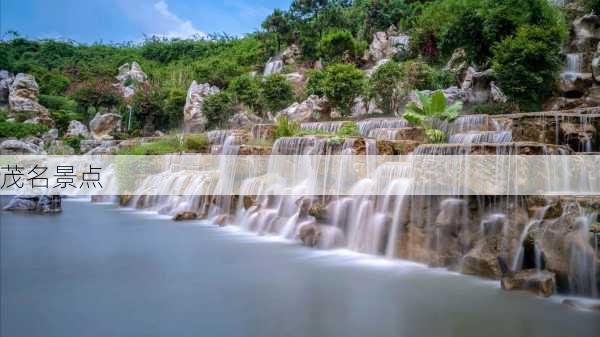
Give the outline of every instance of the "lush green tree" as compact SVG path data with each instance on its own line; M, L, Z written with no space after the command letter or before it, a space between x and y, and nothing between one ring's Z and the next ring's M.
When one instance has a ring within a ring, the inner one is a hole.
M259 77L248 75L242 75L232 80L229 85L228 90L231 92L234 102L238 104L241 103L256 112L261 112L263 103L261 99L261 81Z
M167 130L177 128L181 126L183 115L182 111L186 101L186 92L184 89L177 87L172 87L168 92L164 101L164 113L160 114L157 118L156 124L159 128L163 130Z
M335 30L324 35L321 39L319 45L319 49L320 55L326 63L347 62L353 62L361 56L362 52L366 49L366 45L355 40L351 33L349 31L341 30Z
M326 73L322 70L311 70L307 73L308 79L307 83L305 87L305 93L307 96L312 95L316 95L321 97L325 96L324 82L326 78Z
M232 100L229 94L225 90L218 93L210 96L205 99L203 106L203 112L207 119L209 129L220 127L224 127L229 118L233 115L234 105Z
M130 103L134 113L134 117L137 123L142 123L142 135L147 136L151 136L156 129L156 122L159 116L163 113L164 109L163 103L164 95L161 89L157 86L152 84L145 83L138 86L135 93L132 97Z
M121 94L113 85L110 79L99 79L95 81L89 81L78 84L74 89L72 97L86 113L91 108L106 108L110 110L123 102Z
M406 89L403 87L404 73L402 68L397 62L390 61L380 66L371 76L368 82L369 96L375 99L378 105L384 113L397 113L403 98L406 94Z
M561 67L560 50L560 33L557 29L552 30L540 27L525 26L520 28L515 37L508 37L493 48L493 68L497 75L498 83L509 97L519 103L522 108L529 110L537 108L542 101L551 95L554 82Z
M325 77L322 83L323 87L322 90L332 106L339 109L343 116L347 116L351 114L351 109L355 98L363 94L365 83L365 77L364 73L353 65L349 64L334 64L325 68Z
M268 16L262 24L262 28L269 32L274 34L276 39L277 51L279 52L281 49L281 43L284 38L290 34L291 30L291 25L288 17L286 13L279 9L275 9L272 14Z
M262 84L261 91L261 95L265 106L269 111L274 112L281 110L288 106L293 101L294 95L293 89L290 83L282 75L277 74L271 75L265 78Z

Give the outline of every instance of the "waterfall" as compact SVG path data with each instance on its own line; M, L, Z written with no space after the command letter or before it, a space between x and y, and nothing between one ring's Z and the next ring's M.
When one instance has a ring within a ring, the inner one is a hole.
M401 118L371 118L373 119L368 119L358 122L358 126L360 133L363 137L367 137L372 130L377 129L384 129L400 128L409 127L410 125L407 121Z
M524 255L524 245L527 238L532 228L537 226L543 221L547 211L551 206L544 206L536 211L534 216L532 220L525 226L519 238L516 253L513 259L512 270L513 272L517 272L522 268ZM538 264L536 257L536 269L542 269L541 262ZM535 256L538 257L539 253L534 243Z
M565 80L571 81L576 79L582 71L583 54L579 53L567 53L566 56L566 66L561 74L561 78Z
M282 60L280 56L276 56L269 59L265 67L263 74L264 77L279 73L282 71L284 65Z
M338 131L344 124L348 123L344 121L335 121L333 122L322 122L300 123L300 129L303 130L318 131L326 133L334 133Z
M460 133L454 134L449 137L448 143L457 144L471 144L488 143L499 144L504 143L508 143L512 142L512 131L483 131L481 132L476 132Z

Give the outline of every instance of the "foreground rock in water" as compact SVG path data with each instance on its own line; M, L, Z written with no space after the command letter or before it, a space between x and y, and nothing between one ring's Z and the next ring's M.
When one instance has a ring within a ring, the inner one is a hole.
M46 154L38 145L32 143L19 140L6 140L0 144L0 155L33 155Z
M60 196L16 196L2 209L5 211L19 211L28 212L51 213L55 213L62 212L62 201Z
M524 270L511 275L501 278L501 285L504 290L524 290L532 292L539 296L548 297L555 293L555 274L551 272L532 269L530 270Z
M92 137L97 140L108 140L113 139L113 137L116 133L121 131L121 116L117 114L113 113L107 113L103 114L97 113L90 123L90 129Z
M194 220L198 218L198 214L196 212L186 211L185 212L181 212L176 214L173 218L174 221L183 221Z
M568 307L578 310L584 310L595 311L600 312L600 304L594 303L587 303L584 301L577 300L573 299L564 299L561 304Z
M52 127L54 123L50 117L48 110L40 104L38 102L39 89L37 83L32 75L21 73L19 73L14 79L9 89L10 92L8 100L9 104L10 116L28 120L30 123L43 124Z
M214 95L220 92L220 89L207 83L199 84L195 81L193 81L188 90L184 110L184 130L188 132L204 132L208 121L202 110L203 110L203 104L207 97Z

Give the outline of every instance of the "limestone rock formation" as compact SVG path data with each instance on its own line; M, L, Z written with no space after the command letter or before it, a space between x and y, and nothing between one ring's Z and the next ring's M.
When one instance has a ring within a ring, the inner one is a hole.
M445 68L447 70L451 72L456 75L457 79L461 82L463 81L467 71L469 69L469 65L466 52L463 48L457 48L453 53Z
M28 119L30 123L38 123L50 126L54 124L47 109L38 103L39 88L35 78L31 75L22 73L18 73L10 86L8 99L10 116L19 119Z
M366 100L363 96L359 96L354 99L354 103L351 111L353 117L358 117L371 114L383 113L377 106L374 100Z
M321 236L321 233L318 225L314 223L306 223L301 226L298 231L298 238L305 246L310 247L318 247Z
M369 54L371 59L376 62L386 58L400 57L401 58L408 54L409 50L410 39L408 35L402 34L396 31L395 27L391 26L386 32L382 32L382 31L374 33L372 42L369 47Z
M594 79L596 82L600 82L600 43L598 43L596 50L593 55L592 64L592 72ZM1 89L1 84L0 87Z
M229 127L233 129L246 129L250 130L254 125L262 123L262 119L259 117L251 113L242 111L235 114L228 120Z
M48 213L57 213L62 211L61 202L61 196L16 196L2 209L5 211L14 211Z
M130 66L128 62L120 66L116 78L118 82L115 86L122 94L123 98L128 99L135 94L136 86L147 81L147 76L142 70L139 64L134 61Z
M0 70L0 106L3 106L8 104L8 99L9 95L10 87L14 79L14 78L8 71L4 70Z
M267 62L264 69L263 74L264 77L280 73L283 70L284 62L281 55L276 55L278 56L271 57Z
M107 113L103 114L97 113L90 123L90 128L91 136L96 140L108 140L113 139L114 134L121 131L121 116L117 114L113 113Z
M294 64L295 64L297 59L301 56L301 51L299 47L295 44L292 44L286 48L281 54L281 57L284 63L289 65Z
M0 145L0 155L36 155L45 154L45 152L37 145L33 143L25 141L19 140L9 140L11 139L3 141Z
M572 48L579 50L589 50L590 47L594 48L600 40L600 17L592 14L591 14L580 17L573 22L572 27L575 37L572 43Z
M280 118L283 116L287 116L289 121L304 122L308 121L312 119L317 119L320 113L324 111L326 106L327 100L319 97L315 95L311 95L304 101L300 103L296 102L287 108L281 111L277 114L276 119Z
M84 138L89 138L90 135L87 127L82 123L76 120L73 120L69 122L67 133L66 131L65 136L66 137L73 137L80 136Z
M466 72L464 79L461 85L461 89L467 93L467 101L470 103L484 103L490 101L490 87L494 77L494 73L491 68L484 71L477 71L474 67L469 67Z
M500 88L492 81L490 84L490 98L492 102L501 103L506 103L508 100L508 98Z
M202 132L206 129L207 120L202 110L205 99L210 96L220 92L220 89L207 83L199 84L195 81L193 81L188 90L184 110L184 130L187 132Z
M524 290L532 292L543 297L548 297L554 294L555 290L555 276L553 272L532 269L528 270L525 270L506 276L501 279L501 287L505 290Z

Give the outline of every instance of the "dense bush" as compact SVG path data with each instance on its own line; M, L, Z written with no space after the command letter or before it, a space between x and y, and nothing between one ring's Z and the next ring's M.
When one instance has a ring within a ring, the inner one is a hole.
M371 76L368 81L369 95L371 98L375 99L378 106L384 113L396 113L400 106L402 99L406 94L405 88L403 87L404 73L402 67L396 62L390 61L378 68Z
M417 61L408 61L402 64L406 89L409 90L436 90L443 89L455 84L456 79L455 79L453 74L448 71L432 67L423 62Z
M15 138L20 139L24 138L28 136L36 136L48 131L48 127L38 124L29 124L14 122L8 122L4 120L0 122L0 138Z
M324 35L321 39L318 47L320 55L326 63L345 62L353 62L362 55L363 52L366 48L366 44L356 41L352 34L348 31L342 30L335 30Z
M308 78L307 83L305 87L305 93L307 96L310 95L325 96L324 83L326 76L325 72L321 70L312 70L306 73Z
M243 75L236 78L230 82L228 89L231 92L234 102L243 104L255 112L262 112L261 89L261 79L255 76Z
M300 131L300 127L298 123L289 120L287 116L280 116L277 120L276 128L274 138L277 139L283 137L290 137L298 135Z
M560 31L537 27L525 26L520 28L516 35L506 39L494 47L493 68L497 75L499 85L504 89L505 94L518 103L526 110L535 110L541 102L551 94L556 77L561 67L560 52Z
M209 148L209 142L207 136L204 134L189 134L184 137L183 145L186 151L191 152L196 152L198 153L207 152Z
M593 13L597 15L600 14L600 0L584 0L584 5L587 11L593 12Z
M91 108L104 108L111 109L122 103L122 98L120 93L113 85L110 79L106 78L101 78L80 83L75 87L73 89L72 97L82 109L83 111L87 112Z
M79 151L81 143L81 141L85 138L80 135L76 135L78 136L72 136L64 138L64 143L77 151Z
M324 78L321 82L322 87L320 90L324 93L332 107L339 109L343 116L347 116L351 114L351 109L355 98L363 94L365 85L365 77L364 73L351 64L333 64L324 69Z
M145 84L138 87L131 99L130 104L133 110L133 115L137 124L142 126L142 134L145 136L150 136L154 133L158 118L163 112L163 103L164 95L160 87L150 84Z
M293 101L294 93L292 86L282 75L276 74L277 75L272 75L265 78L262 84L261 93L265 106L270 111L275 112L285 108Z
M156 123L159 129L166 130L172 129L180 127L183 117L182 111L186 101L186 91L182 89L177 87L172 87L168 92L164 100L163 104L164 112L157 117Z
M208 129L212 128L223 127L227 121L233 114L234 107L230 94L224 91L220 92L210 96L205 99L203 106L203 112L207 119L208 123Z

